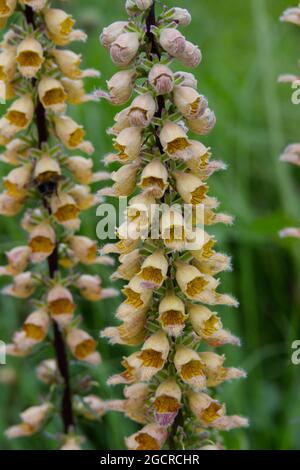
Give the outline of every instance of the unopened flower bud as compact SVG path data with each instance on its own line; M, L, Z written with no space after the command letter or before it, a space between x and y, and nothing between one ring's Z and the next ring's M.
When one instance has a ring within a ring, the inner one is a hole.
M157 64L152 67L149 73L148 79L150 84L155 90L158 95L162 95L170 93L173 89L174 85L174 76L172 71L166 66L162 64Z
M150 93L146 93L138 96L132 103L129 109L128 114L128 118L129 122L132 127L147 127L150 123L155 114L156 108L156 103L154 99Z
M189 25L191 22L191 16L188 10L183 8L175 7L165 13L165 14L168 18L169 19L175 21L179 24L185 26Z
M139 34L132 32L127 32L120 35L112 44L110 48L110 54L113 61L117 66L121 67L125 67L132 63L136 56L139 48Z
M130 97L132 93L134 85L134 80L136 73L134 69L130 70L126 70L118 72L107 82L108 90L109 90L110 98L113 104L120 105L126 103Z
M200 63L202 59L202 55L200 50L197 46L192 43L188 41L186 41L184 50L179 52L176 56L182 63L188 67L196 68Z
M177 72L176 71L174 75L175 79L176 79L180 78L181 80L180 86L183 86L193 88L196 90L198 86L198 82L196 78L192 73L181 71Z
M166 28L162 30L159 40L161 47L172 56L176 57L183 53L185 49L186 45L186 40L182 34L176 29L172 28Z
M109 48L110 45L123 33L124 33L128 23L127 21L118 21L113 23L107 27L104 28L100 36L100 41L104 47Z
M209 133L214 127L216 123L216 118L214 112L207 108L203 115L197 119L187 120L187 124L190 129L197 134L201 135L205 135Z

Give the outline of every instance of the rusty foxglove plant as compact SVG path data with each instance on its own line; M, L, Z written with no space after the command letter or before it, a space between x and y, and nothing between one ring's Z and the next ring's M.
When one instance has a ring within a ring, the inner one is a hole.
M300 143L295 143L289 145L284 151L280 158L281 161L290 163L295 165L300 166ZM281 17L281 21L288 22L300 26L300 2L298 7L289 8L283 13ZM279 76L279 81L283 83L289 83L296 84L296 88L300 86L300 75L289 74ZM300 238L300 228L290 227L284 229L280 232L280 236L284 238L289 237Z
M0 77L5 89L5 99L10 102L0 121L0 143L4 148L0 161L13 167L3 179L3 191L0 195L0 215L10 217L23 213L21 226L27 233L27 245L14 247L6 253L8 263L0 269L0 275L11 277L11 282L2 293L21 299L31 298L32 311L15 334L11 344L7 345L7 353L14 356L28 357L47 344L50 357L37 366L37 376L47 387L41 403L36 403L20 415L20 423L5 431L8 438L33 435L41 430L57 414L61 415L60 444L62 449L79 449L82 438L76 435L76 416L80 415L90 419L98 419L104 412L102 399L90 393L93 379L78 364L99 365L100 357L95 339L80 327L81 317L76 310L76 298L82 297L92 302L115 295L115 290L102 288L100 276L85 275L83 267L99 264L111 265L111 258L98 256L96 242L79 234L81 212L100 202L89 185L107 178L107 172L93 172L93 159L83 157L80 153L93 154L93 145L85 139L85 130L66 114L68 103L79 105L95 98L85 92L82 78L99 75L97 71L80 69L81 56L65 48L73 41L83 41L87 38L83 31L74 29L75 20L62 9L52 8L51 2L44 0L0 0L0 24L3 29L9 19L10 25L2 37L0 57ZM77 373L71 371L75 366Z
M219 203L216 198L208 195L208 179L216 171L226 169L224 163L212 159L211 150L202 143L189 137L189 130L201 136L209 133L215 125L215 116L204 96L197 91L197 80L193 74L172 69L175 60L187 67L196 68L201 61L201 50L185 38L178 28L190 24L191 16L187 10L178 8L156 10L158 2L153 1L126 0L128 20L115 22L103 30L99 40L109 52L113 62L120 70L107 82L108 92L98 91L96 96L108 99L113 105L125 105L134 93L131 103L116 115L114 124L109 131L113 136L115 152L105 157L106 163L116 162L121 165L112 174L113 186L101 190L101 195L130 198L125 219L117 230L117 243L103 246L102 255L114 253L120 256L120 265L111 278L126 281L123 291L124 300L117 310L117 318L122 322L120 326L106 328L102 335L112 343L139 347L122 361L124 371L110 378L109 384L125 384L124 400L111 401L107 408L120 411L144 427L126 439L127 447L132 450L139 450L220 448L218 432L248 425L246 418L228 415L224 404L217 399L214 389L223 382L246 376L243 370L225 366L225 356L211 349L228 344L239 346L240 340L225 329L215 308L219 305L238 307L238 303L232 296L217 291L220 282L217 275L231 267L230 257L215 250L216 238L205 230L217 223L232 224L232 216L216 212Z

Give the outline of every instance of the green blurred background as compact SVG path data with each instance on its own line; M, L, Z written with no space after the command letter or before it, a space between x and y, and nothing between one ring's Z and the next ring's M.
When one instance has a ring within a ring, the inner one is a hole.
M196 71L200 92L206 95L217 116L217 128L202 141L212 147L214 156L229 164L228 171L211 178L211 195L219 196L222 210L236 215L236 223L233 228L221 227L211 230L219 238L219 250L233 254L234 272L223 275L223 289L238 297L241 305L238 310L225 309L221 311L224 324L242 338L242 347L238 349L231 346L224 348L229 364L245 368L250 373L247 380L222 386L219 393L228 405L228 412L250 416L250 429L233 431L223 436L226 444L230 449L300 449L300 367L291 364L291 343L300 337L299 325L300 301L300 244L295 240L280 240L277 234L282 227L298 225L300 171L277 160L287 143L299 141L300 108L291 104L291 86L276 83L279 73L296 73L299 50L299 28L278 22L279 14L297 0L186 0L166 0L167 5L190 8L194 23L182 32L203 50L203 62ZM7 426L16 423L20 410L37 403L44 391L35 378L34 368L43 356L43 351L35 357L24 360L9 359L6 368L0 365L0 449L51 449L57 446L51 433L40 436L9 442L2 435ZM73 47L84 55L84 66L102 70L101 80L87 80L87 88L103 87L115 70L107 53L98 42L99 33L105 25L125 18L124 0L75 0L63 4L89 34L88 43ZM89 139L97 146L94 157L97 167L101 168L101 157L111 150L111 140L104 130L111 125L115 109L104 101L72 109L73 116L85 125ZM80 425L79 433L84 433L90 441L86 448L101 449L124 449L123 438L135 429L135 425L120 414L111 413L98 424ZM101 340L99 346L103 356L103 364L93 373L100 386L99 391L104 398L121 396L121 388L110 389L105 385L106 379L120 368L121 357L127 351L118 347L111 347ZM0 338L7 342L29 312L31 306L0 295ZM119 301L113 300L92 305L82 302L78 310L83 314L88 330L95 335L106 325L114 323L114 312ZM1 217L0 246L1 253L25 239L16 220ZM84 216L81 233L95 237L97 220L94 209ZM3 383L4 369L16 368L16 379L9 384ZM93 271L102 275L105 287L109 285L109 269L99 268ZM8 168L1 164L1 173L6 173Z

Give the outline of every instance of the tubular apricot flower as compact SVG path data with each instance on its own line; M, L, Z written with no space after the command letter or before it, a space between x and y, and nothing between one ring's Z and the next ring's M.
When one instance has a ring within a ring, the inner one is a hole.
M293 164L300 167L300 143L295 143L287 146L280 158L281 161ZM299 6L292 8L288 8L282 15L280 19L282 21L291 23L300 26L300 3ZM289 227L287 228L283 229L279 232L280 238L300 238L300 228ZM295 82L299 80L299 74L295 75L284 75L279 77L279 82Z
M114 104L125 104L134 92L133 102L116 114L111 130L117 155L111 154L105 158L106 164L119 162L120 168L112 173L113 186L100 191L100 195L119 197L131 195L124 220L117 229L117 243L103 246L102 254L116 253L121 263L111 278L127 282L123 288L124 300L117 309L116 317L122 324L106 328L101 335L112 343L140 347L122 361L123 371L110 377L108 384L125 384L123 399L107 402L107 410L119 411L145 427L125 440L129 450L190 449L204 449L212 429L216 444L209 441L211 447L221 449L217 431L247 426L247 420L238 416L226 416L225 406L211 396L211 389L226 381L246 376L239 368L225 367L225 357L210 350L228 344L238 346L241 342L225 328L216 309L216 305L237 306L237 302L232 296L219 292L220 281L215 275L231 268L231 258L215 250L216 240L208 231L208 227L218 223L232 224L232 216L216 212L219 202L209 195L208 179L215 172L227 168L223 162L213 160L211 149L202 143L189 137L189 129L200 135L206 135L215 125L215 116L203 94L197 91L197 80L193 74L181 71L174 72L172 66L175 58L188 67L196 67L201 61L201 51L178 31L179 25L189 25L192 16L183 8L162 9L157 15L155 10L160 2L150 1L126 0L125 7L130 19L114 23L102 31L101 42L109 51L115 65L126 70L118 71L108 83L108 94L100 90L95 96L108 98Z
M3 294L26 300L32 297L30 304L34 306L21 326L12 336L11 343L7 345L7 355L23 358L33 355L45 343L50 355L36 369L37 377L50 388L45 402L30 408L21 414L21 423L6 430L7 438L32 435L41 431L52 418L57 423L58 412L61 419L58 447L64 450L79 449L84 440L75 434L76 414L91 419L82 413L77 403L82 402L95 411L95 419L100 419L103 413L100 409L101 399L90 393L93 383L91 376L85 374L83 382L80 372L73 373L73 364L80 361L86 365L98 365L100 361L96 340L79 325L83 317L79 316L78 298L95 302L118 295L117 290L104 287L100 276L85 274L81 266L77 273L77 265L113 264L111 257L98 255L96 242L76 233L80 226L82 212L101 201L89 186L110 176L105 172L94 172L92 159L73 154L69 157L67 149L92 154L94 146L85 139L85 129L67 115L67 104L78 105L98 98L85 92L83 78L87 76L100 76L98 71L81 69L82 56L62 48L73 41L87 39L84 32L74 29L75 20L62 9L52 8L50 0L0 0L0 29L5 27L7 20L14 14L1 42L0 61L0 79L6 85L6 99L10 102L0 119L0 143L4 148L0 156L0 161L13 167L3 178L3 191L0 195L0 214L11 218L24 210L20 223L28 241L6 252L6 264L0 267L0 276L8 276L11 280L2 290ZM129 73L133 90L135 71Z

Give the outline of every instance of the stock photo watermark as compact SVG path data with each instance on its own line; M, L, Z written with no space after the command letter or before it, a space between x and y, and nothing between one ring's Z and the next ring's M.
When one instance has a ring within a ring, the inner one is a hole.
M0 80L0 104L5 105L6 103L6 85L4 81Z
M201 249L205 239L204 225L205 213L205 206L201 204L194 206L190 204L172 204L174 205L152 203L151 197L147 200L142 202L134 198L128 203L127 197L122 197L118 209L114 205L107 203L103 203L97 208L96 215L101 218L96 227L96 232L98 239L102 241L122 239L137 240L142 239L161 240L167 245L180 244L182 248L191 251L195 251Z
M0 366L2 365L6 365L6 344L5 342L0 340Z
M299 105L300 103L300 80L298 79L299 80L294 80L291 86L292 89L295 90L292 94L291 100L294 105Z
M291 361L293 365L300 365L300 340L296 340L292 343L291 348L293 351L291 358Z

